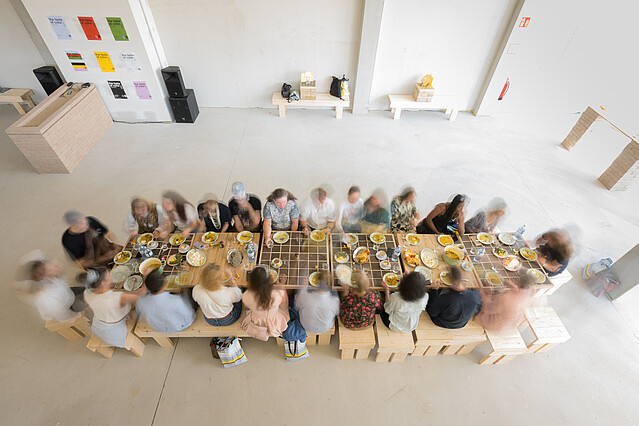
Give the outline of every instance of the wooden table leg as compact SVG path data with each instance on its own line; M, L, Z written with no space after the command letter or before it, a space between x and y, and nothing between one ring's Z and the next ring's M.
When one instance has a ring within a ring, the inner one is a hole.
M399 120L400 118L402 109L400 108L395 108L393 119L395 120Z
M407 355L407 353L403 352L396 352L398 353L394 353L392 358L391 358L390 362L393 363L403 362L405 359Z
M171 338L165 337L154 337L154 339L159 346L163 348L170 348L174 347L174 344Z
M392 354L391 352L378 352L375 358L375 362L388 362Z
M35 106L35 104L32 99L30 95L26 95L22 97L30 108L36 107Z
M353 359L354 357L354 349L348 348L346 349L342 349L341 352L341 359Z
M286 106L284 105L279 105L279 117L283 118L286 117Z
M452 108L451 111L451 113L449 117L449 121L455 121L457 117L458 111L458 109L456 108Z
M343 107L339 106L337 107L336 108L336 119L342 119Z
M325 333L324 334L318 335L318 345L330 345L331 337L333 337L329 334Z
M370 351L370 349L357 349L355 355L355 359L368 359Z
M20 103L16 102L13 102L14 107L18 110L18 112L22 115L26 114L26 112Z

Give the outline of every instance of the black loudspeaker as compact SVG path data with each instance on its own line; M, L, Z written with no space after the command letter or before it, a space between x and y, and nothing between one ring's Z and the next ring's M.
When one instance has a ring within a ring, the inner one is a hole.
M186 89L187 94L186 97L171 97L169 98L175 121L179 123L194 123L196 118L199 114L199 110L194 92L192 89Z
M183 98L188 96L182 77L180 69L178 66L170 66L164 68L161 70L163 77L169 96L170 97L176 97Z
M33 70L33 71L48 96L60 87L65 84L64 83L57 71L55 67L51 66L43 66Z

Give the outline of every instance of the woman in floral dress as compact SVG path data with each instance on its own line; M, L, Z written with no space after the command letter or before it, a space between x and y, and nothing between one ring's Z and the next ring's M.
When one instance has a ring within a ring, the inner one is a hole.
M382 302L380 297L377 292L369 291L370 282L367 276L361 273L353 273L353 281L357 287L351 290L349 285L343 283L340 298L340 318L344 326L351 329L362 328L372 326L374 323L376 311L382 308Z

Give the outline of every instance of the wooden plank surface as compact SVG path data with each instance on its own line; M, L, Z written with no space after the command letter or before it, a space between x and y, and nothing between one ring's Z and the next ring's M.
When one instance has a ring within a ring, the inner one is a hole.
M282 97L280 92L274 92L272 96L272 105L285 105L286 107L297 106L329 106L334 107L338 106L347 107L351 104L349 100L342 100L327 93L316 93L316 99L307 99L289 102L287 99Z
M17 89L11 89L4 93L0 94L0 102L27 102L27 99L22 98L26 95L30 96L34 94L31 89L21 89L15 88Z
M387 95L390 103L390 108L413 109L439 109L458 108L458 102L456 96L441 95L435 94L431 101L427 102L421 102L415 101L413 95L405 95Z

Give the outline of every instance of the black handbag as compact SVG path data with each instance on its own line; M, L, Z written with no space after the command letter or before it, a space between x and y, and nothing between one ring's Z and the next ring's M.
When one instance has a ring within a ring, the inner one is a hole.
M291 85L286 83L285 82L282 86L281 91L281 96L286 99L287 99L290 97L291 89Z

